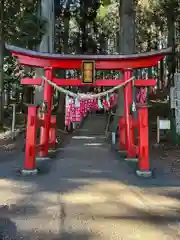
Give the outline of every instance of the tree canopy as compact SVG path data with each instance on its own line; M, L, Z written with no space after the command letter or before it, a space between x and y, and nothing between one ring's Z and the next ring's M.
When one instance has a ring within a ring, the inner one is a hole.
M55 52L78 53L90 53L117 54L122 51L121 44L122 44L121 37L122 33L123 17L121 20L121 11L123 10L125 15L131 14L132 10L135 14L135 23L134 27L135 35L135 52L142 52L151 51L165 47L172 46L175 52L175 47L179 46L180 42L180 1L178 0L103 0L54 0L55 6ZM1 16L2 16L0 28L5 42L30 49L36 49L47 29L47 19L42 19L38 13L41 0L19 0L17 1L7 0L2 1ZM12 57L5 53L4 58L4 73L5 87L15 83L19 87L20 74L25 74L24 69L20 69L16 62ZM177 50L176 53L167 60L167 87L172 84L174 72L179 70L179 55ZM125 2L130 4L131 7L123 7ZM29 70L29 74L33 73Z

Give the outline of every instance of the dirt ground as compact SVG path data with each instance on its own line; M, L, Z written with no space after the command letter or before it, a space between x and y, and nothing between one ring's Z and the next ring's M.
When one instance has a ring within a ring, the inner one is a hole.
M116 154L109 149L109 145L103 138L105 123L101 116L93 118L93 115L76 133L67 144L63 147L55 159L46 162L47 171L36 176L28 177L17 176L14 169L20 166L23 161L22 157L18 156L14 161L2 162L0 170L0 187L1 191L0 200L0 239L19 240L19 239L36 240L69 240L73 239L82 240L142 240L147 239L160 240L176 240L180 239L179 225L180 221L180 194L179 181L178 177L174 179L170 177L172 171L169 175L163 174L165 164L162 164L163 161L154 158L153 162L157 168L156 177L151 179L140 179L134 173L134 169L130 167L127 163ZM2 238L5 236L9 238Z

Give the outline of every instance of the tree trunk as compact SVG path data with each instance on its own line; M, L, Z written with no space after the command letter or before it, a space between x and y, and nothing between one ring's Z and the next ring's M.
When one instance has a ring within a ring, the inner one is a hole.
M135 51L135 19L136 15L135 8L134 0L121 0L120 9L120 53L123 54L133 54Z
M58 96L59 94L58 99L59 104L57 118L57 127L61 129L65 128L64 127L65 119L65 97L64 93L60 93L59 91ZM70 14L69 9L66 9L65 13L64 11L64 27L63 44L63 53L66 54L69 52L69 30ZM63 71L62 72L62 78L66 78L66 70L65 70Z
M119 50L120 54L131 54L135 52L135 16L136 18L135 5L134 0L121 0L120 3L120 9L119 7L120 15L120 45L119 43L120 48ZM118 90L118 103L116 111L116 115L114 118L112 125L112 131L115 132L117 128L119 119L120 116L124 116L124 89L123 87Z
M41 3L39 7L39 16L47 21L46 28L46 32L42 39L42 40L39 47L39 51L42 52L48 52L53 53L54 49L54 27L55 25L54 20L55 16L54 11L54 1L52 0L41 0ZM35 89L34 102L35 104L39 104L43 99L43 92L44 88L42 87L36 86ZM44 75L44 73L43 69L37 69L36 72L36 77L40 77Z
M87 52L88 51L87 42L88 37L87 28L88 21L87 20L87 14L86 12L88 9L86 5L87 2L84 0L80 0L80 22L79 24L80 28L81 44L82 42L81 50L81 54L83 54Z
M3 92L4 88L4 74L3 70L4 60L4 0L1 0L0 3L0 125L3 125L4 115L4 96Z
M167 16L167 20L168 34L168 47L172 47L173 51L173 54L168 56L167 58L168 74L168 82L167 86L169 87L173 84L174 80L174 75L176 66L175 55L175 22L174 18L171 14Z

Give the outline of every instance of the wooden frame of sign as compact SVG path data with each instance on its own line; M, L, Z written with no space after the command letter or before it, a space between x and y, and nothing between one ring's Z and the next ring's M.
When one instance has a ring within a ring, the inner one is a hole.
M171 128L171 123L169 119L160 119L159 115L158 117L157 115L157 144L161 143L160 142L160 131L163 130L170 130Z
M82 83L85 84L93 84L95 81L95 61L85 60L86 61L82 61Z

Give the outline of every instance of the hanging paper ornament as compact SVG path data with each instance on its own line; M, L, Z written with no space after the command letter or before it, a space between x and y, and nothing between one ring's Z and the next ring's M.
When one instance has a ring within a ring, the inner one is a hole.
M70 112L70 121L73 122L73 112L75 111L75 107L74 100L73 98L69 98L69 102Z
M80 107L80 102L78 98L76 98L75 101L75 105L76 107Z
M90 99L87 99L87 111L91 111L90 110L92 106L92 99L88 98Z
M80 106L80 102L78 98L76 98L74 102L74 106L73 119L74 124L75 123L79 123L81 120Z
M98 110L99 109L98 102L98 101L95 97L93 100L92 106L92 110Z
M132 112L136 112L136 105L134 101L133 100L132 107Z
M147 93L146 88L142 87L141 87L136 97L137 103L143 104L146 103L147 97Z
M85 115L87 115L88 109L88 99L85 99Z
M98 98L98 107L99 109L103 109L103 106L101 102L100 98Z
M65 102L65 124L66 126L70 126L71 120L71 111L69 101L69 97L70 96L66 95Z
M104 110L108 110L108 106L107 97L107 95L105 99L104 97L102 101L102 105L104 109Z
M65 99L66 103L67 104L69 105L69 96L67 94Z
M110 107L110 103L109 96L107 93L106 98L107 106Z

